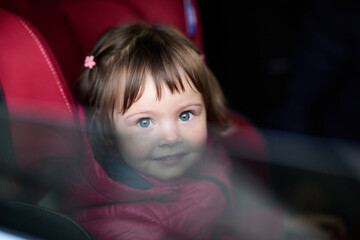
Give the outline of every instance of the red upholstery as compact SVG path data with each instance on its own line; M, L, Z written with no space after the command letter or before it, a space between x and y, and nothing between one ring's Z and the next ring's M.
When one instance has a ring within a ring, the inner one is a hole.
M32 116L44 117L54 119L71 119L74 113L72 108L73 102L64 78L51 51L42 37L35 28L25 20L1 9L0 10L0 45L1 49L0 53L0 72L1 82L9 110L11 114L35 114Z
M202 40L199 33L198 34L190 35L186 28L186 20L184 12L184 0L155 0L151 1L135 0L131 0L113 1L109 0L105 1L93 0L77 0L75 1L64 1L59 5L61 10L66 16L70 23L78 40L79 40L83 55L87 54L91 49L95 43L95 42L105 30L115 25L135 21L143 21L169 24L177 28L187 35L191 39L200 47L202 48ZM197 31L200 31L199 25L197 25Z
M138 0L40 0L36 1L30 0L3 0L0 4L0 8L2 7L23 17L30 21L40 31L47 41L52 49L59 63L71 90L80 73L84 59L95 42L106 29L114 25L138 20L142 21L169 24L179 29L198 45L199 49L203 49L203 42L198 7L195 0L154 0L150 1ZM188 21L195 22L194 29L188 27ZM189 3L190 8L185 8L186 3Z
M42 177L42 173L48 175L58 170L55 159L59 159L62 165L68 159L74 158L77 143L74 128L76 121L76 115L74 111L74 103L64 78L50 49L42 37L32 25L23 19L0 8L0 83L9 115L11 132L15 153L16 161L21 171L31 173L36 170L36 176Z

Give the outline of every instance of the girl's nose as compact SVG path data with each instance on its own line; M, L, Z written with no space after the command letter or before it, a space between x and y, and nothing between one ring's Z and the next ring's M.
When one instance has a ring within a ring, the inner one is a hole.
M163 124L160 129L160 138L159 143L161 147L168 147L176 145L182 142L183 140L181 132L179 128L178 124L174 123L165 123L167 124Z

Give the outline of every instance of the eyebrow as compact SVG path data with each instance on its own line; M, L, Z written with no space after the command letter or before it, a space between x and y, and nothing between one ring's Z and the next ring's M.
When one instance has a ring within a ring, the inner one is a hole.
M205 104L198 103L194 103L196 104L188 104L180 107L180 109L185 109L193 106L197 107L201 107Z
M136 112L132 114L129 114L131 115L124 117L127 119L134 117L132 116L140 115L144 114L145 115L153 114L155 112L150 110L146 111L146 110L144 111Z

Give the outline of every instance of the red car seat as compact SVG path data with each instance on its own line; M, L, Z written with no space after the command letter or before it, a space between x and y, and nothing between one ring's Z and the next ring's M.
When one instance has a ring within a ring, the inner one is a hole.
M38 183L51 182L60 171L59 167L71 163L79 149L78 135L75 130L76 116L72 96L58 65L49 47L39 32L28 22L22 18L0 8L0 85L8 113L10 129L16 163L21 172L39 177L33 181ZM30 201L37 201L41 194L30 195ZM50 179L41 179L52 176Z
M0 142L1 146L0 171L0 230L5 238L5 232L9 238L24 239L75 239L92 240L92 236L80 225L65 215L50 209L25 203L24 201L35 203L51 187L47 183L55 180L63 170L62 166L67 166L73 164L79 150L78 134L74 130L77 120L73 101L66 83L48 46L42 37L32 25L20 17L0 8L0 113L1 135ZM4 176L8 178L10 188L6 188L4 184ZM29 194L27 199L22 197L24 190ZM13 166L17 167L18 173Z
M42 34L52 49L67 81L71 90L77 78L80 74L85 56L87 55L95 42L106 29L117 24L135 21L142 21L167 24L171 25L177 28L189 37L199 48L203 50L203 43L200 17L196 0L154 0L150 1L138 0L40 0L36 1L30 0L4 0L0 2L0 7L4 8L29 20Z

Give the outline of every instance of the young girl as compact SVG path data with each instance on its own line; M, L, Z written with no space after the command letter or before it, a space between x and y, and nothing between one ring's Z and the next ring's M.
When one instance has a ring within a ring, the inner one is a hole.
M86 123L91 150L87 151L81 166L82 174L79 181L72 182L73 190L70 201L74 208L72 217L80 223L97 239L271 239L290 239L283 236L295 236L299 233L307 239L330 239L326 237L318 237L317 231L299 227L298 218L284 217L284 210L253 203L242 209L234 208L229 178L230 163L216 139L231 130L224 98L217 81L202 59L201 54L195 45L172 27L139 23L115 27L106 32L99 40L85 62L85 68L78 82L79 100L82 105L79 110L85 110ZM320 217L320 224L334 224L332 219ZM245 184L249 179L242 180Z
M98 239L209 239L216 236L218 223L224 215L231 201L231 193L228 176L229 162L216 143L216 135L226 131L230 128L223 94L217 81L202 59L202 54L195 45L176 30L167 26L137 23L115 27L106 32L99 40L85 62L85 68L78 82L78 98L85 111L88 134L96 162L85 173L90 183L77 192L73 202L80 210L75 211L74 218Z

